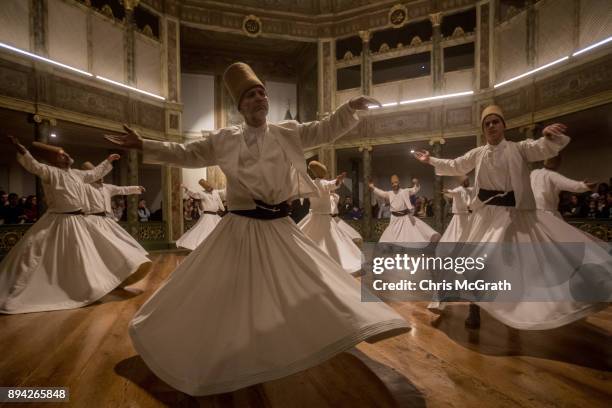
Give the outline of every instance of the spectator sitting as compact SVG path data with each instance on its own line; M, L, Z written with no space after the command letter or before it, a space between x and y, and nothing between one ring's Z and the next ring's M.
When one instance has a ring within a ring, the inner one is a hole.
M146 201L143 199L141 199L138 204L138 217L140 222L148 222L151 215L150 211L147 207L146 205Z
M4 224L17 224L21 223L25 220L25 216L23 211L23 207L19 205L19 200L18 195L14 193L10 193L8 196L8 205L5 205L2 209L2 219L4 220Z
M567 211L563 215L570 218L580 218L584 216L584 213L583 208L580 203L578 196L576 194L572 194L570 197L570 202Z
M598 211L597 210L597 202L594 198L589 201L589 205L586 214L586 218L588 218L592 219L597 218Z
M38 220L38 216L37 197L33 195L27 197L23 210L25 218L25 223L33 223Z

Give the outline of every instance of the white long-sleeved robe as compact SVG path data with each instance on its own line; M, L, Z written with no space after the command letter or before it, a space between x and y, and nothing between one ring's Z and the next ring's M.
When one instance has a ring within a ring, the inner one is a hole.
M268 220L256 219L232 213L225 216L209 237L182 262L167 281L139 310L130 324L130 332L135 348L155 374L172 386L191 395L205 395L231 391L250 385L286 376L317 364L373 335L408 327L407 323L391 309L379 302L361 303L361 286L334 261L301 232L289 217ZM320 122L302 124L292 121L266 125L263 132L255 132L260 146L257 150L247 147L244 126L221 129L208 138L186 145L148 141L143 142L145 160L174 165L197 167L219 165L227 179L227 201L230 211L256 208L254 198L273 204L282 203L294 197L314 196L319 191L307 175L303 149L334 141L358 124L358 117L344 104L334 114ZM181 338L180 347L176 347L176 338Z
M0 313L22 313L77 308L94 302L112 290L149 259L136 253L132 257L125 259L121 243L108 239L107 235L92 227L84 215L70 214L88 209L87 193L88 183L101 178L113 168L107 160L92 170L61 169L38 162L28 153L16 156L19 163L29 172L41 178L48 207L47 211L27 232L0 263Z
M572 299L571 289L568 281L556 286L552 284L542 285L539 279L546 277L547 261L554 243L559 243L558 253L563 253L566 248L561 247L562 243L594 243L586 235L551 214L536 211L535 201L531 186L527 162L544 160L557 155L569 142L569 137L562 135L550 139L542 137L537 140L526 140L517 143L504 140L497 146L484 145L471 150L457 159L429 158L438 175L462 176L475 169L474 195L470 205L471 210L469 231L462 239L467 242L483 243L482 248L503 251L514 256L499 258L504 261L499 269L515 275L514 282L521 282L521 288L514 288L515 293L534 294L541 298ZM490 314L505 324L518 329L538 330L555 328L572 322L601 309L604 305L597 303L588 303L569 301L543 301L539 302L483 302L477 303ZM477 197L480 187L492 190L514 191L516 207L486 205ZM589 245L589 262L598 264L610 261L608 254L595 245ZM471 253L461 253L467 256L482 256L477 244L470 248ZM533 253L524 250L531 247L530 243L550 243L547 252L541 249L545 246L533 245ZM497 246L484 245L488 243L500 243ZM441 240L442 249L448 250Z
M402 216L396 216L392 214L390 220L389 224L381 236L379 242L398 243L408 244L418 246L423 246L435 241L440 238L440 234L435 231L428 225L417 217L412 214L413 207L409 196L416 194L421 188L418 184L410 188L400 188L397 192L392 190L388 191L384 191L374 187L373 192L375 195L388 201L392 212L399 212L408 210L412 213Z
M200 201L201 205L201 210L207 212L213 212L216 214L202 213L196 224L182 235L176 243L177 247L193 250L201 244L210 234L221 220L220 216L215 213L218 211L224 211L225 209L218 190L212 190L210 193L204 190L196 192L188 191L189 196Z
M86 186L87 207L86 214L86 220L91 223L93 227L98 229L107 236L109 240L117 240L123 244L120 249L125 250L119 255L128 258L133 258L136 254L147 257L148 253L131 235L114 220L114 214L109 217L108 212L110 205L110 197L109 192L118 191L136 191L140 193L138 186L136 189L128 187L122 190L118 186L104 184L100 182L95 182ZM140 279L144 278L145 274L141 274ZM135 283L135 281L131 281L130 284Z
M349 235L345 233L333 219L330 210L332 206L331 193L339 187L336 184L336 180L326 180L318 178L313 180L319 191L319 196L310 198L310 212L297 224L301 231L316 243L318 247L326 253L339 264L347 273L355 273L361 270L362 258L361 250L357 246Z
M339 228L341 228L358 246L363 242L363 238L357 230L356 230L341 218L338 216L339 212L338 205L340 200L340 196L336 193L332 192L330 195L331 213L333 217L333 221L337 223Z
M558 210L559 202L559 195L562 191L566 191L578 193L589 191L591 189L582 181L578 181L570 179L554 171L544 168L533 170L530 175L531 185L533 191L537 209L547 211L560 218L562 218Z
M452 198L452 210L453 216L440 240L443 242L461 242L465 234L467 234L469 230L469 205L473 191L473 187L467 187L460 186L448 191L444 194Z

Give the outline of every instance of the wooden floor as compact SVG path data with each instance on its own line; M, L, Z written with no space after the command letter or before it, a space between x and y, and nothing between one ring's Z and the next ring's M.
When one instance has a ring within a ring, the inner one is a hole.
M502 407L511 406L540 407L605 407L612 401L612 307L575 324L556 330L532 332L512 330L483 314L482 328L478 331L466 330L463 325L468 305L458 304L442 317L434 316L425 309L425 303L408 303L391 305L413 325L409 333L374 344L361 343L356 349L339 355L326 363L293 376L226 394L209 397L194 398L173 389L154 376L134 350L127 333L127 326L134 313L185 256L180 253L153 254L153 267L148 277L135 285L131 291L117 290L95 305L75 310L17 315L0 315L0 386L65 386L70 388L70 403L55 406L96 407L155 407L168 406L191 407L390 407ZM55 404L39 405L50 408Z

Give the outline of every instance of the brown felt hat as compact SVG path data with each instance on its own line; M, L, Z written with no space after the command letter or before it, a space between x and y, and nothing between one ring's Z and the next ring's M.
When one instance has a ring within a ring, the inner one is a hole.
M211 184L205 179L200 179L198 182L202 188L203 188L206 190L212 189L213 188Z
M65 151L60 147L47 144L34 141L36 142L32 142L31 149L30 149L33 156L37 157L37 158L51 163L55 163L57 159L57 155Z
M499 117L502 121L505 128L506 126L505 119L502 111L500 107L496 105L488 105L483 111L481 117L481 128L483 128L485 119L489 116L491 115L495 115Z
M229 66L225 71L223 75L223 81L236 105L239 106L242 98L245 93L254 87L259 86L265 89L264 85L254 72L250 66L240 61Z
M91 162L87 161L83 163L81 167L82 170L93 170L95 167Z
M326 176L327 172L327 167L323 164L317 161L313 161L309 162L308 167L313 174L314 174L316 178L323 178Z

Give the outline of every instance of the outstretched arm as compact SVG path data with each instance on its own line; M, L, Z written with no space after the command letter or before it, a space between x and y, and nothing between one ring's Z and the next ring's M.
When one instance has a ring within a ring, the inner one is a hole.
M130 195L141 194L146 191L144 187L140 186L119 186L108 184L104 185L107 187L111 197L118 195Z
M414 155L416 159L423 163L427 163L434 166L436 175L447 176L462 176L468 173L475 168L478 147L469 151L465 154L455 159L442 159L434 157L431 157L429 152L425 150L415 152Z
M216 160L213 149L212 142L210 138L200 140L186 144L145 140L137 132L126 125L124 125L125 132L118 135L106 135L106 139L122 147L136 150L143 151L145 161L152 163L163 164L167 164L178 167L197 168L211 166L216 164Z
M330 143L347 133L359 123L359 118L355 111L363 110L367 110L369 106L382 106L376 99L366 96L352 98L349 102L342 105L332 114L323 120L310 122L298 125L298 128L302 146L304 149L318 146L323 144Z
M517 143L521 152L527 161L531 162L544 160L556 156L569 143L571 139L563 133L568 129L565 125L558 123L546 127L543 131L543 137L536 140L529 139Z
M78 175L82 178L83 182L88 184L102 179L102 178L112 170L112 163L120 158L120 155L116 154L110 154L107 159L103 161L97 166L91 170L83 170L73 169L72 171Z
M573 180L566 177L560 174L555 172L550 172L551 179L558 188L562 191L566 191L578 193L585 192L590 190L594 187L594 183L589 183L582 181Z
M52 170L51 166L38 162L30 153L19 141L16 137L8 135L8 138L17 153L17 161L29 172L39 177L44 181L49 181Z
M386 200L388 200L388 196L387 192L383 191L376 187L375 186L372 182L369 182L369 187L376 196Z

